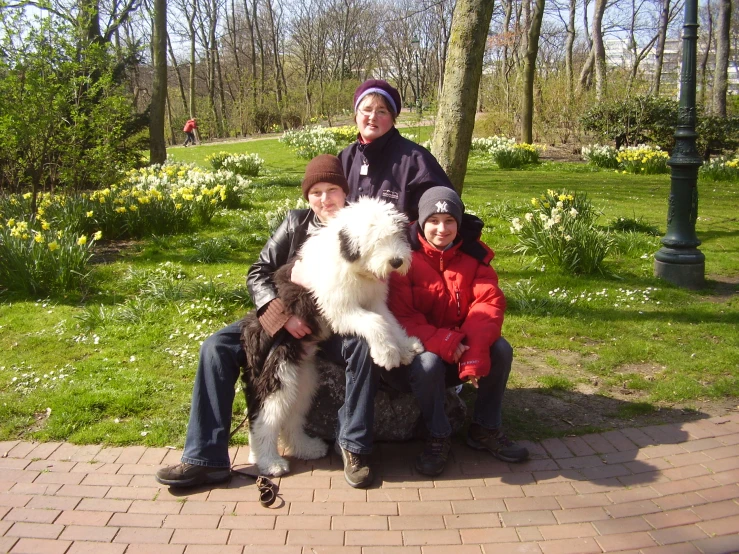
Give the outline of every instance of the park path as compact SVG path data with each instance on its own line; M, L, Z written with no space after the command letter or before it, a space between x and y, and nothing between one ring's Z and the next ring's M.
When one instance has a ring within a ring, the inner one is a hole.
M644 553L739 553L739 412L723 417L527 443L533 458L524 464L505 464L456 442L448 469L434 481L417 475L411 467L421 443L379 445L373 459L379 475L372 489L358 491L346 485L337 455L313 462L293 461L293 473L279 480L280 497L272 509L260 507L254 482L237 475L226 485L183 492L159 486L152 476L159 467L179 462L180 451L165 448L78 446L61 443L0 442L0 552L78 554L466 554L639 552ZM232 449L235 466L245 468L248 446Z

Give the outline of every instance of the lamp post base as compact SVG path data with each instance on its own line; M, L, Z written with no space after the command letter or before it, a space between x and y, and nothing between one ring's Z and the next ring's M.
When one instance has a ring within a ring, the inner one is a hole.
M705 263L687 264L672 263L655 260L654 265L654 275L677 286L692 289L702 289L705 285Z

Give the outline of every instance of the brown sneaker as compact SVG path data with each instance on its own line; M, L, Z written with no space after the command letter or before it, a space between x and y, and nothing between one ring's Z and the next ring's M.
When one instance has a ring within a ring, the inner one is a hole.
M336 441L335 446L335 451L342 457L344 468L344 473L345 479L349 485L355 488L368 488L372 483L374 476L370 467L367 461L367 456L350 452L344 449Z
M420 473L429 476L436 476L442 473L445 467L451 447L451 441L450 437L437 438L431 436L426 442L423 452L417 457L415 465L416 470Z
M529 453L527 449L511 441L500 428L489 430L476 423L472 423L469 428L466 441L469 447L479 450L486 450L495 457L503 461L512 463L521 462L529 458Z
M163 468L157 471L155 478L160 483L172 487L192 487L201 485L222 483L230 479L231 475L230 468L201 466L186 463L182 463L177 465Z

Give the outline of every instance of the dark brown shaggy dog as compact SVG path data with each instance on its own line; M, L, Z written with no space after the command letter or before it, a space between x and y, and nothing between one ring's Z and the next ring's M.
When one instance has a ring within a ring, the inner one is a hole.
M303 428L306 414L311 405L318 382L314 361L318 343L330 337L330 328L320 313L310 292L290 280L293 262L278 269L274 276L278 294L287 312L302 319L314 333L297 340L284 329L271 338L260 324L254 309L241 320L242 340L246 353L246 366L242 375L247 397L249 426L250 462L257 464L261 472L275 476L289 472L289 462L278 454L278 446L284 447L284 454L303 459L314 459L326 456L328 445L320 439L307 436Z

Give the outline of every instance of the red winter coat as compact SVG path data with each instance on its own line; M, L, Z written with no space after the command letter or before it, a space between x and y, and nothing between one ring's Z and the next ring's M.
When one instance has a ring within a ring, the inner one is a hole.
M504 295L499 287L497 274L489 264L495 253L482 242L477 243L484 248L482 261L461 251L462 241L458 242L445 251L439 251L429 244L419 233L416 240L412 240L414 248L410 270L404 277L395 272L391 273L388 306L409 335L419 337L426 350L436 354L449 363L453 363L453 356L460 341L470 347L462 356L459 363L459 377L464 380L472 376L484 378L490 371L490 347L500 337L506 304Z
M186 123L183 129L183 132L188 133L193 131L197 126L195 120L191 119L186 122Z

